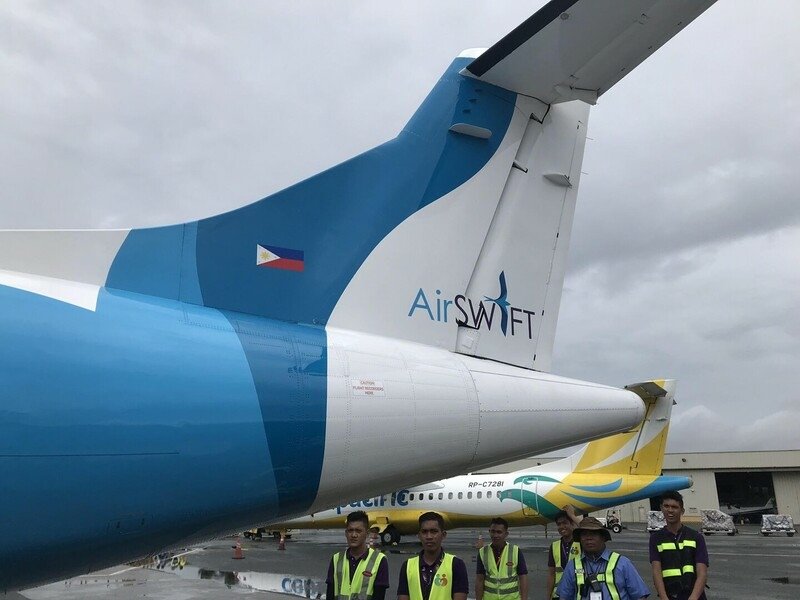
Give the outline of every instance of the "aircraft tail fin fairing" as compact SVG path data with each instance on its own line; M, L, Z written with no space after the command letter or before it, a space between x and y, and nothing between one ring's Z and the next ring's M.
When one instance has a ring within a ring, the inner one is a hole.
M645 419L635 429L591 442L569 457L546 465L548 470L561 470L583 474L604 474L661 475L676 384L676 380L656 380L626 386L626 388L638 394L646 404Z

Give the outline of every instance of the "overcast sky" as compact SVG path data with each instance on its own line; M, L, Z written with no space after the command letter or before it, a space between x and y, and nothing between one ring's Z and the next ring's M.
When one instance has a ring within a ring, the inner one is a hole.
M239 2L38 2L7 0L0 5L0 228L140 227L196 219L249 203L395 136L453 58L464 48L489 46L533 13L544 2L305 2L301 1ZM554 372L617 386L658 376L679 379L669 451L800 449L798 393L793 377L800 368L800 170L800 4L793 0L722 0L602 97L592 113L557 339Z

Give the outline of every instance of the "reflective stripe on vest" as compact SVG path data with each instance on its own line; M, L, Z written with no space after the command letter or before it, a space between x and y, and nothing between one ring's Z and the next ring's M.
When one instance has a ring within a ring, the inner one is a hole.
M551 551L554 559L555 571L555 580L552 598L558 598L557 590L556 589L563 575L563 571L566 566L561 564L561 540L557 540L551 544ZM571 545L567 562L575 560L580 554L580 544L574 541Z
M677 543L671 542L664 542L657 545L657 549L660 553L665 550L682 550L685 548L695 548L696 550L697 545L696 541L692 540L684 540Z
M667 577L680 576L686 573L695 573L695 569L694 565L684 565L679 569L666 569L662 570L662 577Z
M495 561L494 554L490 545L484 546L479 553L485 571L484 586L484 600L519 600L519 583L517 571L519 550L517 546L510 544L506 544L501 554L499 564Z
M697 539L684 539L673 541L663 541L656 546L659 554L659 561L661 565L661 574L668 594L673 595L693 588L696 579L695 568L695 555L697 548ZM679 535L695 536L694 531L687 528Z
M428 600L452 600L453 562L454 555L445 553L442 560L434 575ZM420 556L418 555L406 561L406 574L408 585L410 600L423 600L423 596L420 579Z
M620 600L620 596L615 584L613 572L621 555L615 552L611 552L606 568L604 573L597 573L597 581L601 582L605 585L612 600ZM582 560L575 560L577 591L575 600L580 600L582 596L581 592L583 587L586 583L585 581L583 564Z
M333 558L334 564L334 593L337 600L369 600L373 594L375 578L380 561L385 558L382 552L369 548L366 559L359 561L351 580L349 569L349 560L344 552L336 553Z

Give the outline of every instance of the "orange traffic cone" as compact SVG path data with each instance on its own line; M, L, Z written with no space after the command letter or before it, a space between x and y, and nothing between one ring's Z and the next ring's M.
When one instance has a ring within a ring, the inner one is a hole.
M484 545L484 541L481 533L479 535L474 545L475 548L478 549L482 548Z
M283 531L281 531L280 537L278 545L278 550L282 551L286 549L285 539L285 535Z
M242 547L239 539L237 538L236 544L232 547L234 551L233 554L233 559L244 559L245 557L244 558Z

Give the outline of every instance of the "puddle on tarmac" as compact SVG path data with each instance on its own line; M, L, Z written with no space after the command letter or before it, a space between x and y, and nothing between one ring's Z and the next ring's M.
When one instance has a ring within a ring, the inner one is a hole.
M325 599L326 585L324 581L296 574L255 572L251 571L231 571L202 568L188 564L186 554L163 554L153 558L151 563L143 566L150 569L173 573L183 579L198 580L196 579L218 581L225 584L229 588L236 586L243 586L254 590L280 593L317 600Z
M774 578L767 578L761 579L765 581L769 581L785 585L791 584L795 585L800 584L800 579L795 578L783 577L778 577Z

